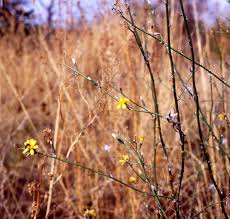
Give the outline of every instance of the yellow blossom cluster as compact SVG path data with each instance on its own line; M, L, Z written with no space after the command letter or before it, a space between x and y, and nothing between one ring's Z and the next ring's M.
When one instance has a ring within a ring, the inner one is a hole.
M120 97L118 101L117 110L123 109L123 110L127 109L127 104L129 101L129 99L124 97Z
M95 210L92 209L90 210L87 209L84 213L83 217L84 215L84 218L89 219L94 218L92 217L96 217L96 213Z
M38 150L39 146L37 145L37 141L34 139L27 139L29 140L25 141L24 146L25 146L23 152L21 153L26 154L34 155L37 148Z
M122 165L126 164L129 160L129 156L127 153L126 155L122 155L122 159L119 160L119 163Z
M225 118L225 114L223 113L222 113L218 114L219 121L220 120L224 120Z
M129 176L128 182L131 183L137 183L137 178L133 176L131 176L130 178Z

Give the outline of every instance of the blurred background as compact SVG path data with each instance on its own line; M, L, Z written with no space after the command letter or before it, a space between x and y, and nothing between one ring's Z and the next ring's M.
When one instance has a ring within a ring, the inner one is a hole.
M98 218L157 218L158 211L154 201L149 197L137 193L112 181L79 169L56 162L52 168L51 160L37 156L25 157L18 148L30 137L38 140L41 150L49 154L53 151L44 141L44 130L48 128L57 147L57 156L65 158L71 146L69 159L103 171L127 182L134 173L129 169L119 165L119 158L127 151L110 136L115 132L131 140L139 136L145 136L143 151L147 163L153 163L153 122L149 115L116 110L117 102L101 92L82 78L73 76L71 70L64 65L73 66L71 59L75 59L80 71L100 82L102 86L115 95L120 96L113 88L122 89L126 95L139 103L145 103L147 108L152 109L151 93L148 73L132 33L128 29L125 22L113 8L115 2L123 12L128 17L123 1L101 0L0 0L0 15L0 141L0 215L4 218L46 218L49 188L51 177L55 182L52 191L52 196L48 218L83 218L83 214L86 209L95 209ZM196 52L196 59L228 82L230 74L230 3L226 0L184 0ZM189 93L178 82L178 91L181 95L180 105L183 119L183 129L186 135L186 159L185 178L181 197L182 201L182 214L186 219L195 212L201 211L213 200L218 201L217 195L206 171L206 165L200 150L196 121L194 114L194 104ZM230 137L229 124L217 119L222 112L229 116L229 93L227 89L200 68L197 68L197 81L202 109L226 148L230 147ZM170 68L168 57L164 47L152 38L147 38L142 35L149 52L149 58L154 71L161 115L167 116L173 109ZM165 6L162 0L137 0L130 2L133 15L137 24L153 33L159 33L167 40L165 13ZM171 23L173 47L190 56L189 47L178 1L171 0ZM172 165L173 181L177 186L180 167L180 144L176 133L167 121L162 120L162 128ZM216 149L216 144L210 136L206 127L202 124L207 140L211 146L210 151L214 173L219 184L229 193L229 178L223 174L229 171L229 160L223 161ZM164 195L170 195L166 161L159 145L156 156L159 191ZM188 88L192 88L190 77L190 63L178 55L174 55L175 61L183 81L187 83ZM218 205L214 205L198 218L223 218ZM170 218L174 218L173 203L163 199L162 204ZM139 181L134 185L144 190L148 189ZM226 211L230 211L229 203Z

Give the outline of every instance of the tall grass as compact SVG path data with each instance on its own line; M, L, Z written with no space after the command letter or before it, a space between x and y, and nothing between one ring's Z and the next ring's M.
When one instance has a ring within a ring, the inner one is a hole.
M19 153L15 144L22 145L26 138L37 138L43 152L52 155L52 148L45 143L43 130L49 127L52 131L52 141L56 150L57 157L70 160L74 163L81 163L94 169L98 169L127 183L130 176L135 175L130 167L118 165L120 157L130 151L111 136L114 132L125 141L130 142L144 135L144 141L141 149L151 184L156 188L159 194L176 200L176 195L181 173L181 149L178 129L185 133L184 150L184 169L178 206L182 218L224 218L220 206L220 201L210 176L200 142L191 72L191 62L176 53L171 54L176 68L175 79L180 115L180 129L172 118L175 112L174 98L170 60L166 48L156 40L137 30L144 47L148 49L148 59L154 76L161 124L161 130L168 156L167 161L157 130L158 125L155 116L130 110L118 111L116 101L79 75L75 75L67 65L75 69L70 59L75 58L79 71L99 82L100 86L119 99L122 94L153 112L155 108L152 97L151 82L147 68L133 34L133 26L129 26L119 14L109 12L89 27L83 26L77 31L56 30L48 41L46 37L47 32L44 28L29 36L9 34L2 37L0 43L1 123L0 127L1 145L1 176L0 213L5 218L44 218L48 211L49 218L81 218L86 209L95 209L99 218L159 218L161 213L153 197L136 192L108 178L44 157L36 156L26 158ZM225 210L229 214L229 157L229 116L229 88L202 68L196 66L192 71L196 74L196 85L202 114L198 116L204 140L212 167L212 173L218 185L224 193ZM204 28L204 34L197 23L192 34L196 59L228 84L229 64L227 60L229 54L229 37L222 23L212 29ZM176 10L171 15L171 46L191 58L183 19ZM142 10L136 5L134 19L137 26L142 27L144 23L147 32L160 32L167 44L167 27L165 17L159 12L157 19L159 26L153 22L149 9ZM168 199L160 199L160 203L168 218L175 218L175 202ZM148 186L139 179L134 186L146 192L150 192ZM129 18L128 13L122 8L124 17ZM218 141L225 150L221 150ZM130 160L136 160L131 154ZM224 120L219 116L224 114ZM47 211L47 202L50 207ZM170 166L171 176L168 170Z

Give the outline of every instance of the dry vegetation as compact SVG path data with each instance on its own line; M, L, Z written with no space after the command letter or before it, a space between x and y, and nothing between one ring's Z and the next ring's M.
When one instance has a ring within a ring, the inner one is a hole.
M58 158L65 158L70 148L69 160L103 171L127 182L129 177L135 175L127 165L121 166L118 161L122 155L127 153L127 149L112 137L112 133L119 133L123 139L130 141L141 136L145 137L142 149L146 164L152 167L148 169L152 184L156 186L152 166L154 158L154 140L156 144L156 171L159 193L171 197L170 181L172 181L175 190L178 186L181 167L181 151L178 134L166 118L175 109L174 105L170 64L166 49L159 42L139 32L148 49L150 62L154 73L162 125L162 132L171 165L172 175L170 180L167 170L168 165L157 135L154 139L154 119L149 114L117 109L117 102L80 76L74 76L71 71L65 64L74 67L70 60L75 57L79 71L100 82L101 86L117 97L122 96L113 88L121 89L131 99L140 104L144 102L150 111L154 111L149 74L134 37L123 20L114 11L106 14L88 27L83 25L78 31L57 30L49 39L45 38L46 30L41 30L28 36L21 34L7 34L0 39L1 124L0 129L1 174L0 179L0 215L4 218L38 218L45 218L47 207L50 181L54 180L49 218L81 218L85 209L96 209L97 218L160 218L154 198L137 192L114 181L58 161L52 164L52 159L39 156L24 157L15 145L22 145L27 138L39 139L40 150L48 154L52 153L51 147L47 145L43 137L43 130L50 127ZM224 218L220 208L219 198L208 173L207 166L200 144L195 113L195 103L188 91L192 92L191 69L191 63L179 55L172 54L181 78L187 83L185 89L176 73L182 129L185 134L185 168L181 194L181 218L188 218L203 210L210 204L209 208L196 218ZM229 127L229 88L197 66L196 75L197 85L202 111L218 139L223 139L223 146L230 154L229 142L230 138ZM193 29L194 49L198 60L229 83L229 33L225 32L225 26L220 24L212 29L202 26L202 35L199 28ZM229 198L229 159L220 150L204 121L200 119L204 138L207 143L214 175L219 187L226 193L226 211L230 213ZM183 20L175 11L172 15L172 46L190 56L190 52ZM159 30L153 23L149 12L137 8L135 19L140 27L146 22L148 31L152 32L151 25L154 31L160 32L163 36L167 36L165 16L157 13L157 20L160 25ZM175 218L175 206L173 200L161 199L162 207L169 218ZM140 179L134 186L146 191L150 190ZM224 114L225 118L221 120L218 114ZM130 154L130 161L136 159Z

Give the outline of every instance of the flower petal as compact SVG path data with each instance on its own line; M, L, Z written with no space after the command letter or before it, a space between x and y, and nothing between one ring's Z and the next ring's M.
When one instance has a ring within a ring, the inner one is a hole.
M125 103L123 104L122 105L122 109L126 109L127 107Z
M30 145L32 146L36 145L36 142L38 142L34 139L30 139Z
M117 109L118 110L122 109L121 108L121 104L118 104Z
M31 156L32 155L34 155L34 150L32 148L30 151Z
M126 164L125 163L125 161L123 160L119 160L119 163L122 165Z
M22 153L24 154L28 152L29 150L29 148L25 148Z
M39 146L38 145L34 145L33 148L34 149L38 149Z
M25 146L31 143L30 142L29 140L28 140L27 139L24 143Z

